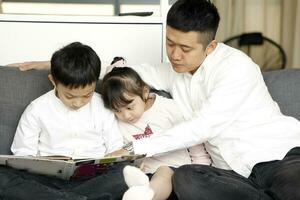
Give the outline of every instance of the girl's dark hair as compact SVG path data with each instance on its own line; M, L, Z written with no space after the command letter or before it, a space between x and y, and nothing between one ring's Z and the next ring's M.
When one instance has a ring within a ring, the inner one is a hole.
M175 2L168 12L167 17L167 25L171 27L184 32L196 31L201 33L200 43L203 45L204 49L211 41L215 39L215 36L219 25L220 17L217 8L208 0L179 0Z
M51 73L53 77L55 82L59 82L65 86L72 88L84 87L91 84L99 79L101 68L101 63L100 59L96 53L90 46L84 45L79 42L74 42L64 47L57 51L52 55L51 62Z
M133 101L123 95L139 95L143 100L143 94L145 87L149 87L141 78L136 71L131 68L127 67L114 67L113 70L104 76L101 87L101 92L103 101L105 107L111 110L116 110L127 105Z
M112 65L117 62L121 60L125 61L126 60L122 57L114 57L112 63L111 61L111 65Z

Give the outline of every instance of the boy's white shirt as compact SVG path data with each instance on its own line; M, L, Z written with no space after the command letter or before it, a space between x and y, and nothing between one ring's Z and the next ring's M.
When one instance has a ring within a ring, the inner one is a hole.
M184 119L174 100L155 95L156 97L154 104L149 109L145 111L140 119L136 123L132 124L127 123L119 121L120 132L121 131L124 138L127 142L137 140L134 136L147 136L144 132L147 126L152 130L153 134L148 136L151 137L155 135L159 134L164 130L168 129L184 120ZM211 160L202 143L193 147L189 148L189 152L186 148L147 158L143 161L144 167L144 171L147 173L154 173L158 167L163 166L167 166L178 167L185 164L191 164L193 163L211 165ZM144 138L139 138L147 140L148 137Z
M38 156L60 155L67 156L74 158L99 158L110 152L114 151L121 148L123 144L123 140L113 113L104 108L102 100L99 94L95 93L88 104L77 110L73 110L65 106L55 94L55 90L52 90L38 98L29 104L25 110L19 122L11 149L14 155L25 156L25 155Z
M187 147L204 142L207 150L212 158L214 166L226 169L231 169L248 178L254 165L259 162L282 159L289 150L296 146L300 146L300 122L294 118L285 116L281 113L277 103L273 101L264 82L259 67L247 56L243 53L219 42L216 48L205 60L193 76L188 73L176 73L168 63L158 66L153 66L146 64L133 67L142 77L148 83L158 89L169 91L180 108L186 121L166 131L147 140L134 141L133 145L136 153L147 153L151 155L176 149Z

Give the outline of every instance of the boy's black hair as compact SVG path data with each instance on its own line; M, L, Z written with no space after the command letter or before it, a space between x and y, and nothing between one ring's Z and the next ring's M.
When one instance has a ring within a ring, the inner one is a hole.
M141 78L136 71L131 68L127 67L115 67L109 73L104 76L101 86L101 92L103 101L105 107L111 110L116 110L129 104L133 101L125 97L125 94L130 95L138 95L143 99L144 88L149 87Z
M98 81L101 69L101 63L100 59L94 50L90 47L79 42L74 42L60 49L53 54L51 60L51 73L53 77L54 81L62 84L67 87L73 88L84 87Z
M173 4L173 5L170 9L167 15L167 25L175 29L179 30L183 32L196 31L201 33L201 38L200 42L205 49L209 43L214 40L219 25L220 17L217 8L208 0L179 0Z

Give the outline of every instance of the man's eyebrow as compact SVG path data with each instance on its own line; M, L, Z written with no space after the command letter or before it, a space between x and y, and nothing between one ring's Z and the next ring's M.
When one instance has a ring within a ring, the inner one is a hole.
M172 42L172 40L167 37L166 38L167 40Z
M183 44L179 46L183 47L192 49L192 47L187 45L183 45Z
M179 46L187 48L193 48L190 46L182 44L178 44ZM167 37L166 36L167 41L174 43L174 41L173 41Z

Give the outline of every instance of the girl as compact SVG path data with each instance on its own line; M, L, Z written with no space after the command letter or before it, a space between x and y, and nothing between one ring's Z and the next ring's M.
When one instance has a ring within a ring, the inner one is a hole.
M184 120L174 101L170 99L162 97L150 92L150 88L140 77L135 70L128 67L115 67L103 78L102 87L102 96L105 107L113 111L118 120L119 127L126 142L143 139L154 136L160 132L171 127L176 124ZM155 155L144 160L143 165L143 170L151 179L150 184L148 177L139 169L134 167L128 166L123 171L125 180L130 189L123 195L123 200L128 199L132 200L137 199L167 199L171 193L172 189L171 178L173 174L172 167L176 168L182 165L194 163L211 165L211 160L202 144L188 149L184 149L171 152L161 155Z

